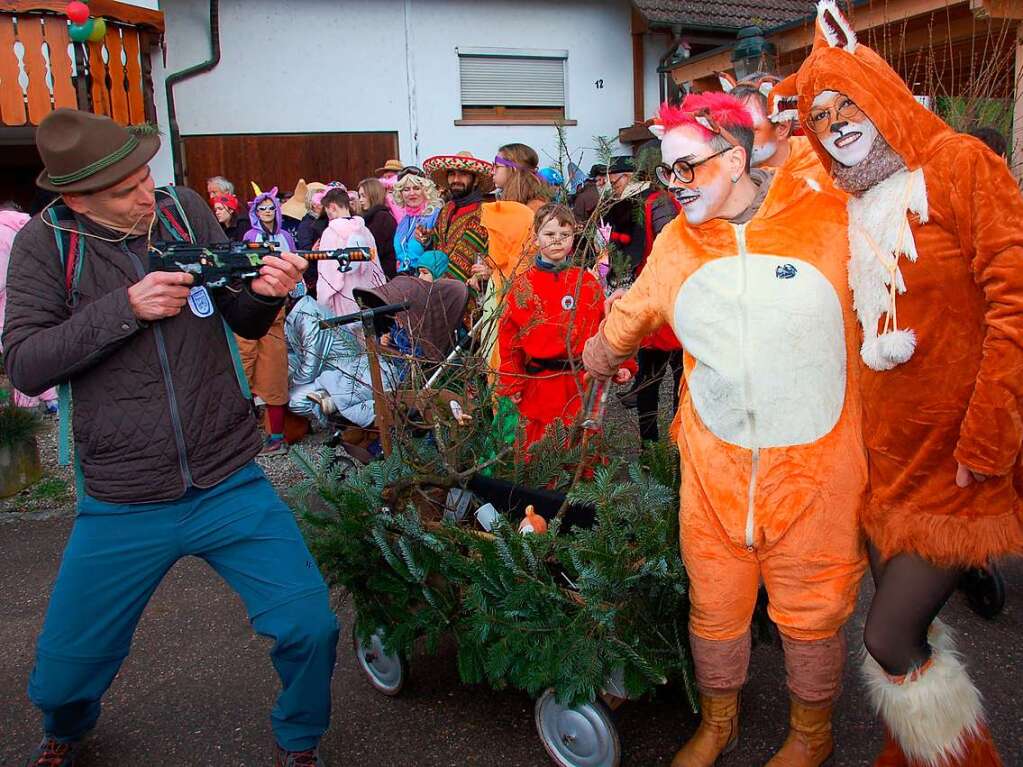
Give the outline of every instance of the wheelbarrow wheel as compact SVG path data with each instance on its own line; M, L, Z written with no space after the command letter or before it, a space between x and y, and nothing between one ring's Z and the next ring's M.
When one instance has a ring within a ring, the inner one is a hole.
M547 690L537 701L535 707L535 724L542 744L554 763L560 767L619 767L621 756L620 739L610 711L602 702L586 703L572 707L559 704L553 690Z
M363 642L353 631L353 645L357 659L369 682L379 692L388 696L396 696L401 692L408 674L406 661L402 655L388 653L384 648L381 635L378 631L373 634L368 642Z
M1006 597L1004 580L994 563L990 563L987 568L973 568L965 572L958 587L966 594L970 608L978 615L986 619L991 620L998 616L1004 607Z

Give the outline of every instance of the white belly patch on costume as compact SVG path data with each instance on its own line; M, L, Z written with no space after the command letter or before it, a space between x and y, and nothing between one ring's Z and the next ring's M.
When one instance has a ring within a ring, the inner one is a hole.
M696 364L687 380L693 404L706 427L719 439L746 448L779 447L812 443L827 435L837 423L843 410L846 382L846 342L841 303L832 284L814 265L798 259L758 254L710 260L684 282L676 298L673 323L676 334Z

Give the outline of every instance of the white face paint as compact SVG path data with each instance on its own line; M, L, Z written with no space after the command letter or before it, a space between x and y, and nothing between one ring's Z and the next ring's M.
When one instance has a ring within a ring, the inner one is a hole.
M853 121L840 117L836 120L829 119L827 129L817 136L825 149L836 161L848 167L854 166L865 160L879 132L874 124L862 111L860 121ZM831 107L833 116L836 103L841 103L843 95L834 91L822 91L813 101L811 109L816 110ZM832 126L838 126L837 131Z
M718 217L727 202L734 187L728 175L724 160L725 154L696 167L694 181L685 185L673 176L670 188L682 205L682 210L689 224L697 225ZM674 128L664 135L661 146L663 162L671 167L679 158L697 162L718 152L697 127L687 125Z
M778 146L774 124L769 121L755 100L745 104L752 117L754 130L754 144L751 156L752 165L758 167L764 164L776 154Z

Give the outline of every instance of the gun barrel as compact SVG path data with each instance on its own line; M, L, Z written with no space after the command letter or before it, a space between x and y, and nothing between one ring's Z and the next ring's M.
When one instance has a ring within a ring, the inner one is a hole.
M372 260L373 254L371 250L367 248L345 248L329 251L296 251L297 254L309 261L338 260L346 260L350 262L367 262Z
M410 302L405 302L385 305L349 314L323 320L319 321L319 328L324 329L355 323L360 321L366 316L375 317L379 315L395 314L407 310L410 306Z

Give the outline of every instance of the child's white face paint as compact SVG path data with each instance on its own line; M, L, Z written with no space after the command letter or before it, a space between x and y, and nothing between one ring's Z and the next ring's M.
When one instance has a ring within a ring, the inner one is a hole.
M722 155L696 167L693 182L683 184L673 175L670 188L681 204L683 213L690 224L697 225L718 217L720 212L725 206L733 188ZM687 125L674 128L666 133L661 144L663 162L671 167L679 159L696 162L712 155L717 151L709 140L705 139L702 131L694 126Z
M852 121L836 115L834 110L841 104L845 97L840 93L833 91L824 91L816 96L812 104L811 110L832 108L832 117L838 118L829 121L827 129L817 136L825 149L835 160L848 167L856 166L866 158L878 134L878 130L872 121L861 111L861 121Z

